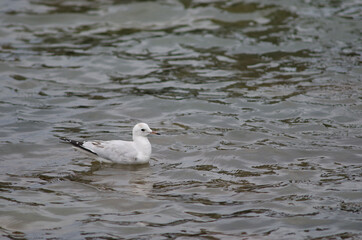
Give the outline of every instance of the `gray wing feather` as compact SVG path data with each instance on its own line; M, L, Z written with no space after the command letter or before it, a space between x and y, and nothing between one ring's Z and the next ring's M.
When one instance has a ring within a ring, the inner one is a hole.
M133 144L133 142L118 140L114 140L110 141L87 141L82 144L82 146L90 151L95 153L99 156L103 158L111 160L115 162L120 162L126 160L136 159L137 155L137 152Z

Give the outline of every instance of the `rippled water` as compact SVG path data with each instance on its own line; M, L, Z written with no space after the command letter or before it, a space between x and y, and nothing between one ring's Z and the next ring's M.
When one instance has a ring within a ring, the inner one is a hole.
M87 1L5 0L0 2L0 167L0 238L9 239L288 239L357 239L362 237L361 169L362 151L361 16L362 4L357 0L279 0L219 1L215 0L105 1ZM78 139L130 139L132 125L143 120L163 135L150 138L153 145L153 156L149 165L139 166L102 165L59 142L58 137Z

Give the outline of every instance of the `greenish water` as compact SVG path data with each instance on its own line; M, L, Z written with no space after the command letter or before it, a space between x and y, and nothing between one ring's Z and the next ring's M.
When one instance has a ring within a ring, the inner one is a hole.
M3 0L0 4L0 233L3 239L362 239L362 167L362 133L361 2L356 0L333 1L317 0L226 1L190 0L168 1L87 1ZM80 140L95 139L130 139L132 126L141 120L163 134L150 139L154 153L148 166L103 165L59 142L59 136Z

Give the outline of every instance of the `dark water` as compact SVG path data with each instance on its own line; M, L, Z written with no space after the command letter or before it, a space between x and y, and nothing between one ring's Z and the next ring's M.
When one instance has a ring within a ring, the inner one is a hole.
M3 0L0 4L0 218L1 239L295 239L362 239L362 134L361 33L362 3L357 0L335 0L213 1L209 0L149 1L91 1ZM132 126L142 120L163 135L151 138L154 153L149 166L102 165L59 142L58 137L81 139L130 139Z

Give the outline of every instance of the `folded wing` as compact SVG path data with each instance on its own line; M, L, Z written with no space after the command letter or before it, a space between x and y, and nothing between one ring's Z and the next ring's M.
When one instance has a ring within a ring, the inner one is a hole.
M137 157L137 152L134 146L133 142L118 140L113 140L111 141L87 141L82 144L82 147L88 150L89 151L94 153L100 157L114 162L135 161Z

